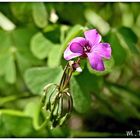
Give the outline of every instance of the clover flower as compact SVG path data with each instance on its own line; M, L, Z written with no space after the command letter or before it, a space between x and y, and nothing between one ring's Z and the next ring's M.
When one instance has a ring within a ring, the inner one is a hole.
M69 44L64 53L64 57L66 60L70 60L77 57L87 57L92 68L98 71L102 71L105 70L104 64L103 62L103 58L108 59L112 58L111 57L111 48L109 43L100 43L101 39L101 35L95 30L97 29L91 29L93 30L88 30L84 32L85 38L81 37L77 37L72 40Z
M93 30L89 30L84 32L85 38L81 37L77 37L72 40L69 44L64 53L64 57L66 60L70 60L72 61L68 61L64 69L62 77L59 84L57 84L51 83L45 86L43 90L43 95L41 101L41 106L43 110L43 112L47 112L48 114L46 117L45 121L43 123L40 128L44 127L45 126L47 121L50 120L51 124L50 125L51 129L57 126L61 126L67 119L70 115L72 110L73 104L73 100L70 92L69 85L70 80L73 73L73 72L78 71L76 72L81 72L82 70L80 66L80 59L81 57L86 58L86 56L89 60L90 64L92 68L98 71L102 71L105 69L103 61L103 58L108 59L110 59L111 55L111 48L109 43L100 43L101 39L101 35L94 29ZM78 57L78 59L73 61L71 59L75 58Z

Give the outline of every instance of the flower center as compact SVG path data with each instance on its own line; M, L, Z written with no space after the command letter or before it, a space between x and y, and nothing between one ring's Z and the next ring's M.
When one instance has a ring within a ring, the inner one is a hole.
M83 47L84 54L85 53L90 52L91 48L91 47L87 45Z

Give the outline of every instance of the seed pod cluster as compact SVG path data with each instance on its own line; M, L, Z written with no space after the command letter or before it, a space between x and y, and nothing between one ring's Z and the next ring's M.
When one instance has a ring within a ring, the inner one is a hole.
M58 85L54 84L48 84L44 89L44 97L42 98L42 102L43 108L45 111L49 111L50 113L50 114L49 118L52 124L52 127L61 126L65 121L68 117L71 112L72 108L72 98L68 91L68 89L66 89L63 91L59 91L59 89L60 89Z
M52 123L52 127L55 127L59 125L61 126L68 117L71 112L73 104L72 98L70 93L69 92L69 87L68 89L70 79L72 75L73 72L78 68L79 68L79 60L80 62L79 58L77 61L69 61L65 67L64 70L61 80L59 85L55 84L52 83L45 86L43 92L44 92L42 100L43 109L46 111L49 111L50 116L49 117L49 118Z

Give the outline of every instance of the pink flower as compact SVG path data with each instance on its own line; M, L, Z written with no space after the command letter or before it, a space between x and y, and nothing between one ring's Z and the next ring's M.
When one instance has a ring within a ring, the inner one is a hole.
M84 32L85 38L81 37L77 37L72 40L69 44L64 53L64 58L67 60L69 60L76 57L88 57L88 59L92 68L98 71L102 71L105 70L104 64L103 62L103 58L108 59L110 59L111 55L111 48L109 43L100 43L101 39L101 35L95 30L97 29L91 29L93 30L88 30Z

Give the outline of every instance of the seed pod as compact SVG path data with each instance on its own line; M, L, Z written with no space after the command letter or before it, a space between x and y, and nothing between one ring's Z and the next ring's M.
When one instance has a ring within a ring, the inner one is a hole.
M56 127L58 125L62 125L68 117L71 112L73 103L72 100L72 98L69 92L68 93L69 89L68 87L70 79L74 70L73 64L77 64L73 62L75 61L69 61L64 69L64 71L61 79L60 82L59 86L55 84L51 83L46 86L45 85L44 92L42 100L43 107L45 110L50 112L50 120L52 123L52 127Z

